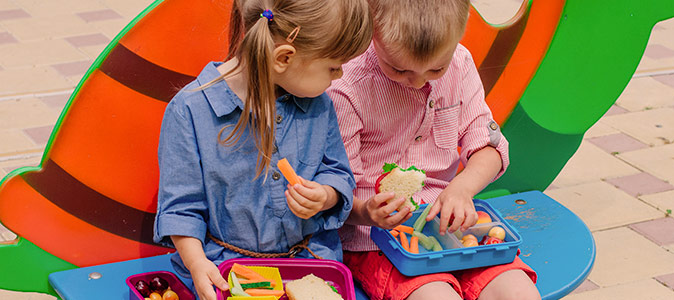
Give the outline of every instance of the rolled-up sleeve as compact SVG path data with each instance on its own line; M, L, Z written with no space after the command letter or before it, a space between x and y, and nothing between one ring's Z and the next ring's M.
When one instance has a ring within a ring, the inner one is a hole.
M494 120L490 109L485 101L484 89L474 63L470 55L466 55L466 68L463 79L463 100L459 124L460 128L459 133L460 134L459 145L461 148L461 160L464 166L472 154L488 146L494 147L500 155L502 162L502 168L494 179L495 180L503 174L509 164L508 142L501 132L499 126Z
M324 226L324 230L333 230L342 227L348 216L352 208L353 200L353 190L355 187L355 181L351 170L349 166L349 161L341 137L334 108L330 104L329 111L329 127L325 154L314 178L315 182L333 187L337 193L339 200L334 207L324 212L321 216L325 219Z
M203 242L207 228L207 205L199 153L192 118L187 107L172 101L167 106L161 128L158 151L158 156L160 175L157 213L154 226L154 241L161 244L172 246L170 236L174 235L195 237Z

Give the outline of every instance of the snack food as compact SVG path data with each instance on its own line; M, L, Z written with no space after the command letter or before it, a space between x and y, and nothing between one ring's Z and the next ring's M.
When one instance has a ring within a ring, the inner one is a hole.
M343 300L343 298L329 285L322 279L313 274L309 274L299 279L286 283L285 290L289 300Z
M385 192L391 192L395 193L394 200L402 197L409 200L404 202L398 209L399 211L406 206L408 206L412 212L420 207L419 206L412 197L415 193L420 191L425 184L426 175L424 171L412 166L406 169L403 169L393 163L386 163L383 168L384 172L377 180L375 184L375 189L376 193Z

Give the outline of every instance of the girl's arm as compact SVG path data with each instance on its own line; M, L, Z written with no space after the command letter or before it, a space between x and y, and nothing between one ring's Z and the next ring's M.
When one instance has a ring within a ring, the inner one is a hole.
M209 300L216 300L216 294L213 288L214 285L220 289L228 289L228 284L219 271L216 265L206 257L203 248L201 241L192 237L173 235L171 239L180 255L180 257L187 268L191 273L195 288L200 299Z

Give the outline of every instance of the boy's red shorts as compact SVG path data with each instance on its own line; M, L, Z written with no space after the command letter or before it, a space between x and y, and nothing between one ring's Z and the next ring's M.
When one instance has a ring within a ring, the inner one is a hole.
M447 282L466 300L472 300L476 299L489 282L498 275L509 270L522 269L531 279L535 283L537 278L536 273L517 256L513 263L459 271L429 274L410 277L401 274L380 251L352 252L344 251L344 262L352 272L355 279L359 281L367 294L374 300L388 299L395 300L404 300L415 290L425 284L436 281Z

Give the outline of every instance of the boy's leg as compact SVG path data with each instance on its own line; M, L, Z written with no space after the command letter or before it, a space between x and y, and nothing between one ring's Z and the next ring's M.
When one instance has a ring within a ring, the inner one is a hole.
M406 300L417 300L436 299L459 300L463 299L451 285L446 282L435 281L435 282L426 283L417 289L412 292Z
M382 252L378 251L356 252L352 252L344 251L344 263L351 271L355 279L359 281L363 289L368 295L373 300L389 299L393 300L416 299L460 299L461 290L458 280L451 273L440 273L409 277L402 274L395 268ZM428 292L433 292L433 287L439 287L443 294L425 294ZM420 290L421 297L418 296L417 290ZM433 297L433 295L439 295L442 297ZM411 297L414 292L415 298Z
M542 299L535 285L537 277L536 273L517 256L512 263L465 270L455 273L463 289L463 296L465 300L504 300L508 299L529 300L533 300Z
M494 278L482 291L479 296L478 300L507 300L511 299L534 300L540 300L541 297L536 287L527 274L521 270L517 269L507 271Z

